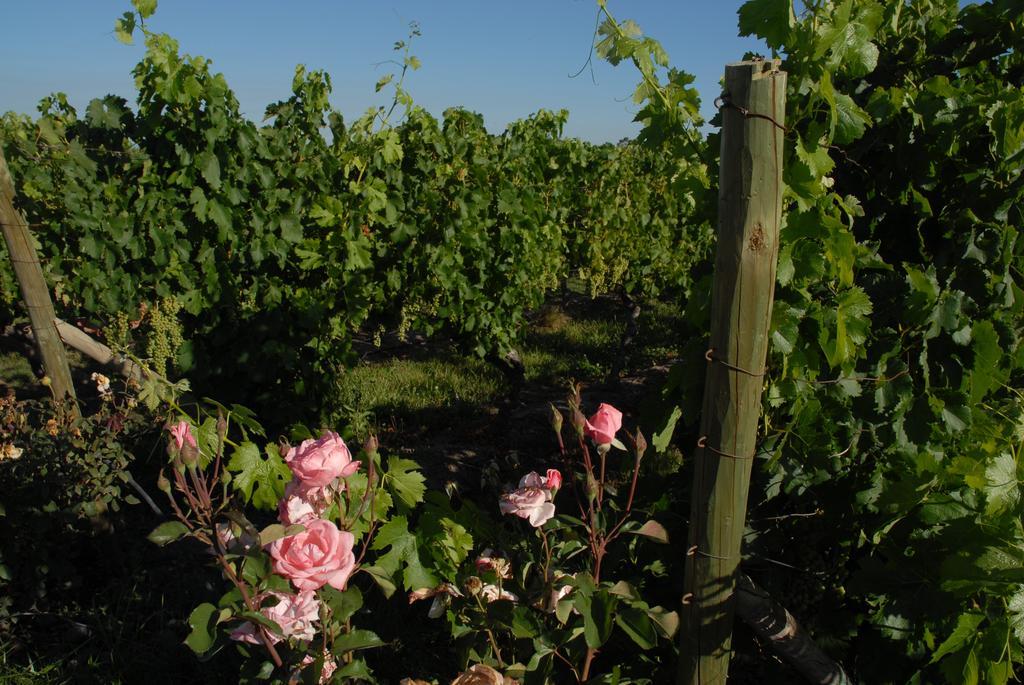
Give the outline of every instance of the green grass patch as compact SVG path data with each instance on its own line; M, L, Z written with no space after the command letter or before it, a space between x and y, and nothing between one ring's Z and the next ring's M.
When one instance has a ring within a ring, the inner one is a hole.
M368 427L375 427L395 421L405 422L429 412L445 410L447 419L471 414L477 408L491 404L500 397L504 387L503 379L497 369L480 359L447 355L422 359L391 359L381 362L363 364L345 372L338 380L335 397L336 404L330 416L347 423L354 432L361 435Z
M0 381L12 387L26 387L37 382L33 374L31 366L27 358L21 354L15 353L8 353L0 355Z

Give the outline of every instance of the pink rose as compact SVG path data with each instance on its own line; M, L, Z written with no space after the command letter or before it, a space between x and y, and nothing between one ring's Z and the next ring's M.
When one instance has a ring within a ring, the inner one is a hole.
M281 637L268 630L269 641L276 644L284 637L308 641L313 639L316 631L313 625L319 618L320 604L314 591L301 591L295 595L269 591L260 596L261 601L268 598L277 598L277 603L272 606L261 607L260 613L268 619L276 623L281 629ZM230 634L231 639L257 644L261 643L256 625L248 621Z
M328 431L318 440L307 439L296 448L289 449L285 456L285 460L296 477L309 487L326 486L337 478L345 478L355 473L360 463L352 461L351 453L339 435L333 432Z
M546 475L546 480L545 485L548 490L558 490L562 485L562 476L558 470L554 469L548 469Z
M622 426L622 413L609 404L601 403L594 415L585 422L584 433L593 439L596 444L601 445L609 444L615 439L615 435Z
M169 429L179 451L186 442L192 447L197 447L197 442L192 434L190 425L185 421L180 421Z
M537 527L541 526L554 516L555 508L550 500L551 494L549 490L536 487L525 487L506 494L502 495L499 502L500 511L504 514L512 514L528 520L532 526Z
M355 570L354 537L349 531L339 531L333 522L322 519L314 519L307 523L305 531L270 542L268 549L273 561L273 571L289 579L298 590L317 590L327 583L339 590L344 590L348 579Z
M325 488L313 487L304 487L303 482L295 478L286 486L284 494L278 505L279 519L283 525L305 524L312 520L321 516L330 506L330 498Z

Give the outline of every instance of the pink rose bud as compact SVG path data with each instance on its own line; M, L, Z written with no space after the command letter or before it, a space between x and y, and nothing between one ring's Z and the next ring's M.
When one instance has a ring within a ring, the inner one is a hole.
M307 439L297 447L290 448L285 455L285 460L295 476L309 487L320 487L328 485L337 478L345 478L353 474L358 469L360 462L352 461L351 454L347 446L337 433L328 431L318 440Z
M572 412L572 421L574 429L576 432L577 436L583 436L585 432L586 420L585 416L580 412L578 408L573 407Z
M610 404L601 403L594 415L587 420L584 427L584 433L599 445L609 444L615 439L615 435L622 426L622 413Z
M562 475L557 469L548 469L546 476L546 487L550 490L558 490L562 485Z
M640 430L638 428L635 438L635 448L637 461L642 458L648 446L647 440Z
M327 584L339 590L344 590L349 578L355 570L354 537L349 531L339 531L333 522L322 519L315 519L305 524L306 529L294 535L284 537L270 543L268 549L272 559L273 571L289 579L298 590L316 590Z
M190 425L185 421L180 421L176 424L168 429L176 443L176 447L180 450L186 443L192 447L197 447L197 442L192 434Z

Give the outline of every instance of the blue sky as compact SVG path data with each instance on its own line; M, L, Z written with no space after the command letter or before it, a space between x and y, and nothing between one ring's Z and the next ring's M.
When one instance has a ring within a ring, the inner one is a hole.
M631 64L613 67L595 58L592 70L570 79L587 61L597 14L596 0L521 0L514 2L451 0L293 0L289 2L257 0L162 0L148 26L179 39L183 52L212 58L214 70L223 72L249 118L260 119L267 103L288 97L296 63L329 71L334 85L333 104L350 120L383 99L374 93L374 84L390 67L378 64L393 57L392 43L405 37L409 21L418 20L423 34L412 45L423 66L406 81L416 102L438 116L449 106L462 106L482 113L490 130L499 131L509 122L543 108L570 110L566 134L600 142L634 135L638 129L631 121L636 110L629 97L639 76ZM65 91L75 106L82 110L91 98L113 93L135 100L130 70L142 55L141 45L125 46L117 41L112 30L115 18L130 7L128 0L61 1L5 3L3 27L0 31L0 59L7 67L0 79L0 110L34 113L37 100L53 91ZM707 113L717 92L724 63L740 60L746 50L765 51L757 41L737 38L736 15L740 0L609 0L609 7L619 20L630 18L665 45L674 65L695 74Z

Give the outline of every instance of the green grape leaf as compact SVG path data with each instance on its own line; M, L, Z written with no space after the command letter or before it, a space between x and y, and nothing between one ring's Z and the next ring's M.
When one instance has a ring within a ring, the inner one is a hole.
M133 33L136 26L136 15L131 12L124 12L122 16L116 20L114 31L117 38L120 42L131 45L133 42Z
M205 151L199 156L198 161L200 172L202 176L213 190L219 190L221 186L221 169L219 160L216 154L211 151Z
M1013 455L1008 452L1001 452L992 462L985 471L986 483L986 512L991 515L999 514L1016 506L1020 500L1020 484L1017 477L1017 463Z
M407 519L403 516L395 516L378 530L371 546L372 551L388 550L376 560L375 567L383 571L388 577L394 578L401 569L403 573L403 584L406 590L411 590L437 587L440 583L433 573L424 567L421 560L416 536L409 532Z
M778 50L788 42L792 28L795 22L791 0L749 0L738 9L739 25L739 35L744 36L756 35L764 38L767 45L774 50Z
M157 0L132 0L132 4L135 9L143 19L148 18L154 14L157 8Z
M232 484L236 491L242 494L246 502L250 502L259 509L272 510L276 508L279 500L283 495L284 487L292 476L291 471L281 457L276 445L270 444L266 446L266 458L262 457L258 448L253 442L244 442L235 449L226 468L233 474Z
M415 461L392 457L388 459L388 468L384 476L384 484L406 509L411 509L421 502L426 491L425 478L418 470L419 466Z
M1008 601L1007 607L1010 617L1010 623L1018 640L1024 644L1024 585L1021 585Z

